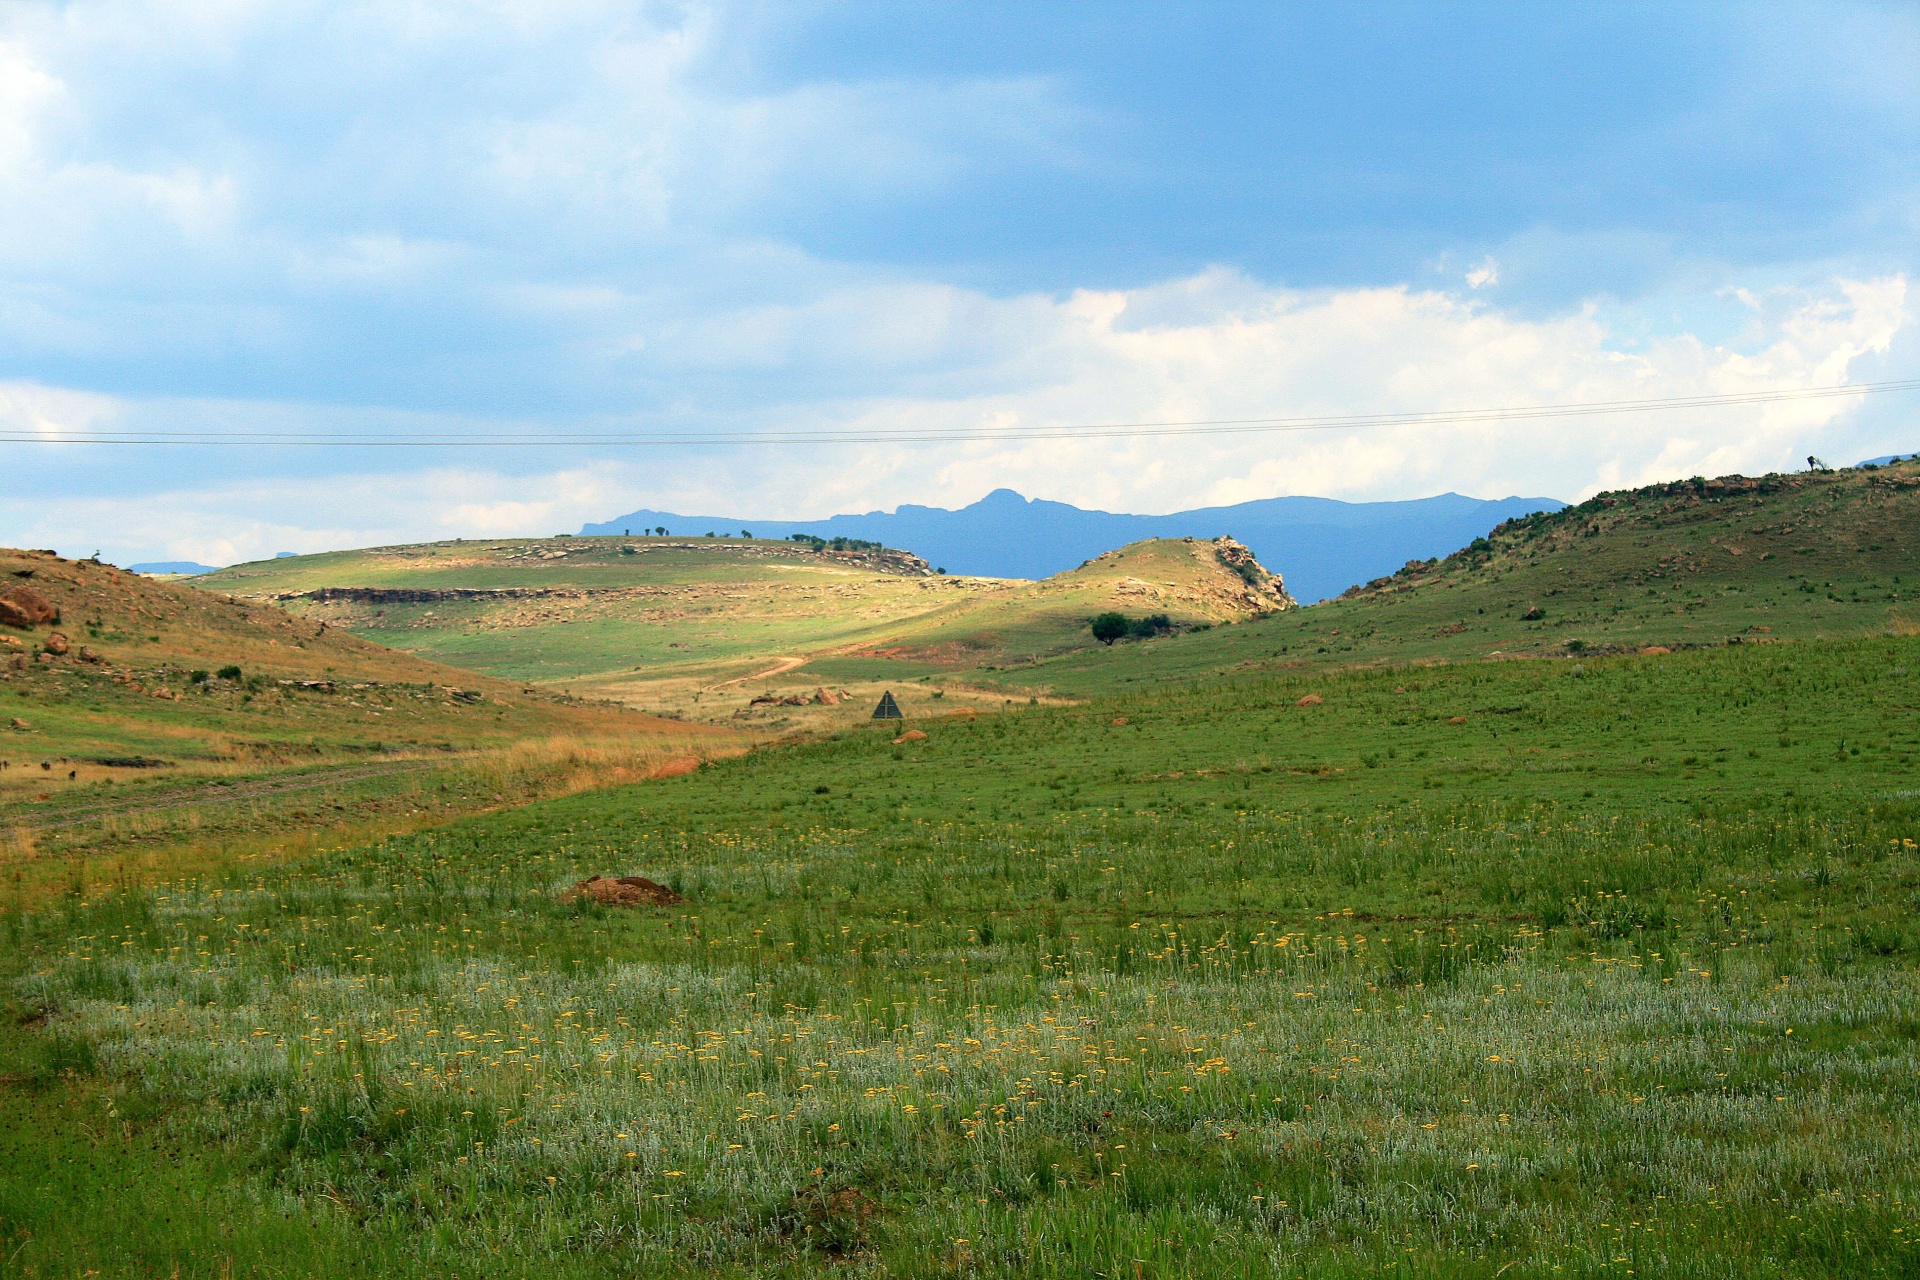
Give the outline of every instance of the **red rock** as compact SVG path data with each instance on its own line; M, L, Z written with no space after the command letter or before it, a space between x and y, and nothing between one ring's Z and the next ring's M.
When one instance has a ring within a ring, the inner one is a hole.
M47 652L59 656L67 654L71 647L68 638L60 632L54 632L49 634L43 646Z
M60 619L59 610L39 592L30 586L20 584L0 593L0 602L4 602L12 608L0 612L0 620L16 626L36 626L46 624L57 624ZM25 617L25 622L10 621L15 617Z

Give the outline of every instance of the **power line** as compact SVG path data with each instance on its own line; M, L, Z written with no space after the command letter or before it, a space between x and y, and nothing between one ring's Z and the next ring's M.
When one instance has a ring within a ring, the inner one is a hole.
M1291 416L1148 422L989 427L771 429L714 433L540 430L504 431L254 431L31 428L0 426L0 443L128 445L396 448L679 447L703 445L821 445L1143 438L1348 430L1384 427L1533 421L1753 405L1884 394L1920 390L1920 378L1789 390L1400 413Z

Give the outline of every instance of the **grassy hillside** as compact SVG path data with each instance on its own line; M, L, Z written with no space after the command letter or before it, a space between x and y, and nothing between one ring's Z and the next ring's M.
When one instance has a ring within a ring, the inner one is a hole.
M510 798L505 783L536 794L591 761L633 773L684 755L726 749L728 736L607 705L588 705L423 660L275 608L42 552L0 550L0 593L25 591L58 613L58 620L0 629L0 847L8 862L45 872L62 849L84 848L99 856L173 841L330 828L341 823L419 818ZM483 754L490 762L479 775L470 768Z
M1260 621L1142 645L1062 656L1020 673L1008 686L1074 696L1144 680L1182 679L1291 664L1481 660L1697 647L1904 632L1920 625L1920 464L1797 475L1692 480L1597 496L1575 507L1502 525L1486 539L1441 560L1418 562L1336 600Z
M1073 571L1039 583L941 576L905 552L837 552L759 539L582 538L377 548L238 566L195 580L197 585L270 601L373 640L471 669L647 707L784 729L844 721L865 711L884 687L937 675L946 684L970 671L1022 664L1093 644L1086 621L1104 610L1166 615L1177 626L1209 625L1291 607L1283 586L1230 541L1155 540L1104 555ZM849 694L846 704L754 707L754 697L807 698L824 688ZM926 690L901 691L913 705L934 701Z
M1287 672L926 727L926 739L895 744L887 726L752 753L681 779L576 797L292 861L240 864L141 890L93 884L53 911L0 913L9 1016L0 1019L0 1265L9 1275L410 1276L1456 1276L1891 1277L1913 1275L1920 1140L1916 902L1920 637L1890 637L1585 660ZM680 906L625 910L560 899L566 885L593 873L650 875L686 895Z

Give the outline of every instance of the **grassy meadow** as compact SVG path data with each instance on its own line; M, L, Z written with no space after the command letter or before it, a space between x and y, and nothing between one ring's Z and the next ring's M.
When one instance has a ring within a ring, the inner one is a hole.
M418 831L12 903L0 918L9 1016L0 1035L0 1276L553 1276L882 1274L904 1276L1899 1276L1920 1273L1913 1206L1920 1149L1920 988L1915 988L1920 639L1886 637L1570 660L1268 673L1151 688L1006 715L851 730L828 741L769 746L681 777L595 791ZM558 890L592 873L653 876L686 897L679 906L625 909L559 901Z
M1190 626L1240 620L1293 604L1256 564L1235 569L1214 542L1167 538L1133 544L1041 582L938 575L916 558L896 552L835 552L768 540L570 537L384 547L239 565L192 580L204 590L282 606L304 619L440 662L587 698L768 733L811 732L854 724L888 686L928 676L959 677L957 688L988 687L966 675L1084 649L1092 615L1116 609ZM756 694L803 695L845 686L849 705L810 703L806 710L752 703Z

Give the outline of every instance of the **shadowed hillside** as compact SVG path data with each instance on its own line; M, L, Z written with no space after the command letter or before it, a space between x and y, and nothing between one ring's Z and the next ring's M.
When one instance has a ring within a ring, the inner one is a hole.
M285 844L347 821L414 821L424 814L513 802L583 783L592 775L639 777L680 757L729 749L734 735L569 699L429 662L279 609L48 552L0 550L0 832L21 862L52 866L46 854L80 840L93 850L250 833Z

